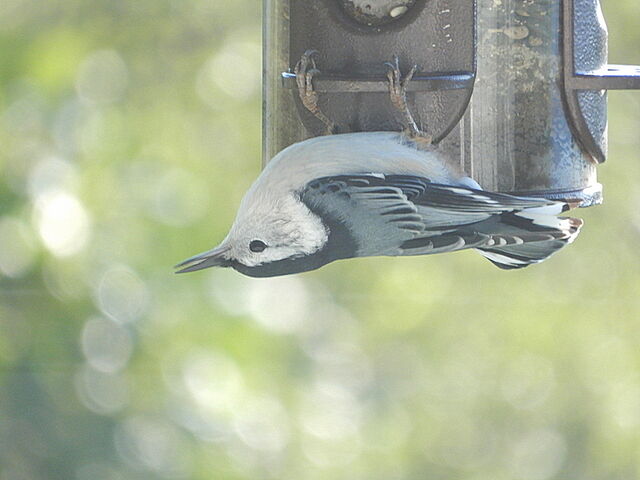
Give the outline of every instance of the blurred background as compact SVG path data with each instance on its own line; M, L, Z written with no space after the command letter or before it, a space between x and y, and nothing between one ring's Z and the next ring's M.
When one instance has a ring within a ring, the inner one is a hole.
M640 186L640 93L610 93L610 160L599 168L606 204L577 212L586 222L578 241L549 261L522 271L503 272L472 252L404 259L384 258L343 261L303 275L257 281L223 269L175 277L171 265L218 242L226 233L242 195L261 169L261 4L256 0L191 0L81 1L3 0L0 9L0 480L247 479L457 479L474 480L627 479L640 477ZM640 3L634 0L604 1L610 32L610 62L640 64Z

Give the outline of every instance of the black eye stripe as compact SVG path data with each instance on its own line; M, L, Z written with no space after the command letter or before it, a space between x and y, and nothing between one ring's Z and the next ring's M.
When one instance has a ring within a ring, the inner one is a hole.
M265 243L260 240L252 240L249 245L249 249L253 252L258 253L263 251L268 247Z

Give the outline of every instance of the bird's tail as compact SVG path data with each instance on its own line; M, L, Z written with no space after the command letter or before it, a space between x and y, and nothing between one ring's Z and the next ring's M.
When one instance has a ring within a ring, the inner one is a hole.
M501 269L519 269L535 263L540 263L570 243L576 238L583 223L581 219L533 213L529 213L525 210L517 213L506 213L498 216L501 227L498 234L491 235L491 240L494 244L476 248L481 254Z

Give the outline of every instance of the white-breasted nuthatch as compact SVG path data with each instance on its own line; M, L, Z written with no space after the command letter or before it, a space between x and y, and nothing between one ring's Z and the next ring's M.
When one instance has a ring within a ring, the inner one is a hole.
M580 219L555 217L571 207L567 203L483 191L475 181L455 171L435 152L421 149L399 132L363 132L316 137L287 147L271 160L244 197L230 232L218 247L193 257L178 265L180 273L216 266L231 267L249 276L264 277L296 273L315 269L335 260L356 257L390 255L420 255L474 248L498 266L507 269L520 268L542 261L575 239L582 224Z
M542 261L574 240L582 224L580 219L555 216L576 205L540 198L522 197L484 191L474 180L466 176L433 147L426 148L420 140L397 132L359 132L315 137L287 147L271 160L243 198L234 223L227 237L216 248L190 258L178 265L178 274L216 266L230 267L249 276L266 277L310 271L336 260L355 257L424 255L473 248L500 268L517 269ZM405 82L401 82L396 62L389 77L392 99L402 106ZM311 88L310 78L301 73L301 98L307 94L305 106L317 109L305 88ZM325 123L330 131L333 125L321 114Z

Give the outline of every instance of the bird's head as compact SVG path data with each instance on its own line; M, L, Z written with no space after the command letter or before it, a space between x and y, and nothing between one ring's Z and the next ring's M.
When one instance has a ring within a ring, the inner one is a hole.
M266 277L296 273L315 269L332 260L324 251L328 241L329 231L321 219L307 208L294 193L275 195L271 192L264 192L259 189L254 189L249 191L243 200L233 225L226 238L215 248L192 257L177 265L178 273L190 272L210 267L231 267L244 274L255 277Z

